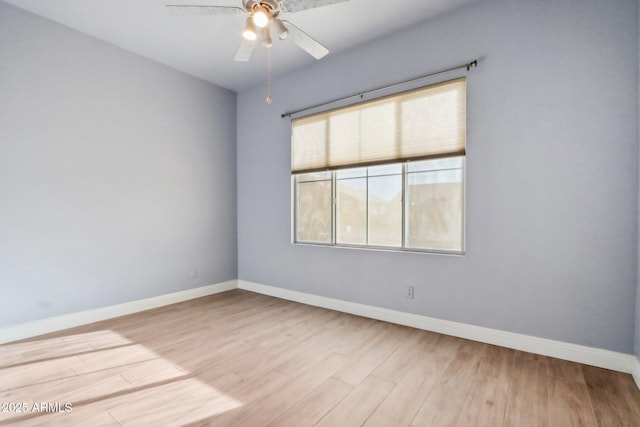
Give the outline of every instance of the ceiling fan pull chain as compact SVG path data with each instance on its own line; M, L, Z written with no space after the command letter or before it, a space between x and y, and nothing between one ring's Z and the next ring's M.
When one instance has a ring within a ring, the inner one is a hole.
M269 105L272 101L271 90L271 49L267 48L267 62L268 82L267 86L268 92L267 96L266 101Z

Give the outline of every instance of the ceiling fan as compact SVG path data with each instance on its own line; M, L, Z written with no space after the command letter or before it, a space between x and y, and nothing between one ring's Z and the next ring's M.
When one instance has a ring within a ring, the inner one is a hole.
M201 5L165 5L171 13L185 15L238 15L247 14L247 18L241 44L233 60L245 62L249 60L259 36L262 40L262 45L268 48L272 47L271 29L275 30L280 40L284 40L290 35L296 44L316 59L321 59L330 51L310 36L288 21L279 19L280 14L298 12L346 1L348 0L242 0L242 7Z

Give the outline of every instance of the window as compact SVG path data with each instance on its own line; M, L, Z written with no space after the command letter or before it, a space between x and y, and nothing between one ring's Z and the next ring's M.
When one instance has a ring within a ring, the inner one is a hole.
M292 120L292 167L294 198L294 242L344 246L384 248L464 253L464 198L466 115L466 79L457 79L424 88Z

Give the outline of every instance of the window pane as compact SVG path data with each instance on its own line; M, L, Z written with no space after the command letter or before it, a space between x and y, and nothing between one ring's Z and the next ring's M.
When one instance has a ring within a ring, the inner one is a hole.
M381 246L400 247L402 244L402 175L391 175L382 177L370 177L368 183L368 213L369 217L368 226L368 245Z
M395 174L402 174L402 163L397 163L395 164L384 165L369 167L368 170L368 176L375 176Z
M366 178L337 180L337 231L336 242L339 244L345 244L366 245L366 217L367 189Z
M451 157L433 160L419 161L407 162L407 172L432 171L448 169L461 169L462 167L463 157Z
M296 175L298 182L316 181L323 180L330 180L331 178L331 172L329 171L324 171L320 172L316 172Z
M413 249L460 252L464 251L464 212L463 205L465 157L456 157L406 162L404 175L402 163L301 174L296 175L296 227L295 234L297 242L396 248L402 248L404 234L404 248ZM335 173L335 201L332 178ZM405 198L403 207L403 182Z
M366 166L361 168L345 169L336 171L336 175L337 179L339 179L365 177L367 176L367 170Z
M458 251L462 251L462 226L463 198L462 159L458 168L442 169L442 159L422 163L431 163L431 165L424 165L423 169L428 170L430 166L434 170L408 174L407 204L406 246L411 248Z
M297 184L298 190L297 223L297 237L296 241L306 242L327 243L331 243L332 223L331 210L331 181L302 182Z

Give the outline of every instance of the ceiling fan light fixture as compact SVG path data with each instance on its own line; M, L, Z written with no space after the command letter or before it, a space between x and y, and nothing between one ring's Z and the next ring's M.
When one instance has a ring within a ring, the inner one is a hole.
M256 30L254 22L251 17L248 17L246 23L245 28L243 32L243 37L248 40L256 40L257 38Z
M265 28L269 21L269 11L264 7L259 5L254 8L253 21L256 26L260 28Z
M276 25L276 30L278 34L278 38L281 40L287 39L288 35L288 30L285 26L280 19L274 19L275 27Z

